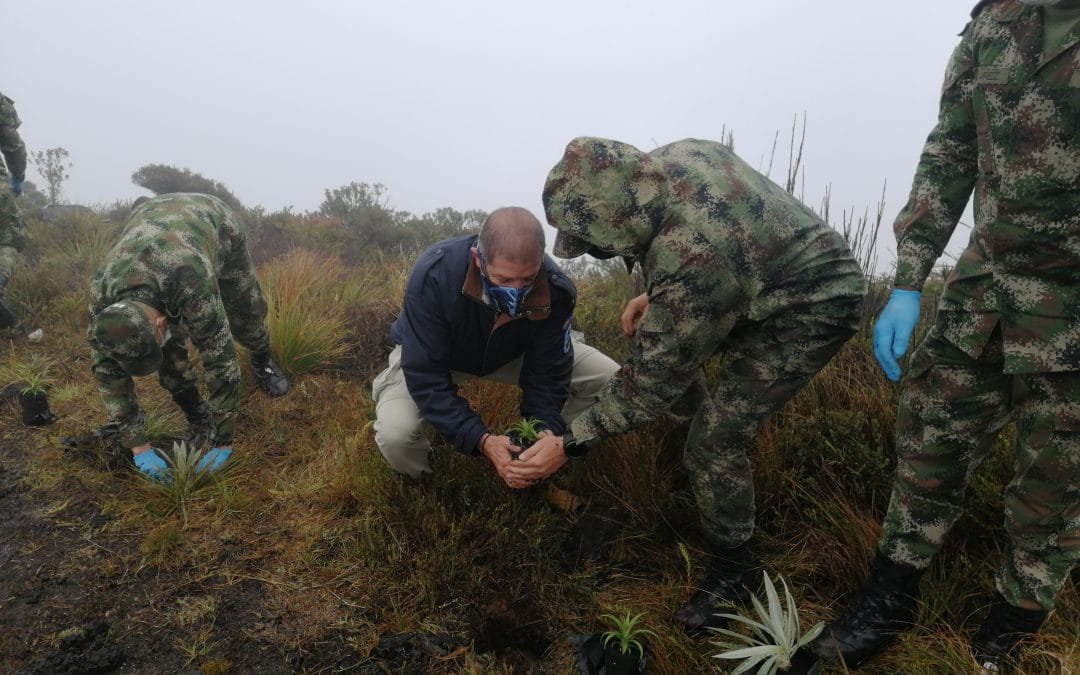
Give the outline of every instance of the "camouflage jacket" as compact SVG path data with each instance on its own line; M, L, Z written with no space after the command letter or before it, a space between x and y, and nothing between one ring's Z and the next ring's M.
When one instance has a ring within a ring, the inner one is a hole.
M896 284L920 288L946 245L973 190L975 224L968 244L946 284L939 316L948 340L976 358L999 323L1003 334L1006 373L1080 370L1080 48L1080 31L1075 25L1063 41L1043 54L1043 10L1010 0L980 3L950 61L943 86L938 123L928 137L916 172L910 198L894 225L898 246Z
M15 109L13 101L0 93L0 151L6 164L6 171L4 163L0 163L0 177L5 176L8 171L17 180L24 180L27 163L27 156L26 149L18 131L21 122Z
M113 360L96 348L93 326L96 315L112 303L124 299L140 301L166 314L175 334L188 334L201 355L215 428L214 444L223 445L231 443L239 397L240 371L233 340L216 281L228 252L228 241L223 241L222 228L239 229L235 215L216 197L197 194L168 194L146 201L131 214L115 247L111 250L91 283L89 340L91 348L91 367L99 384L99 390L110 415L122 425L121 442L131 448L147 441L131 377Z
M617 141L585 138L570 142L563 160L550 172L543 197L549 221L557 228L611 253L640 262L651 306L639 329L636 348L595 405L571 423L574 435L584 440L630 430L664 413L697 378L705 362L724 349L724 340L739 322L755 322L782 315L814 314L815 319L849 328L854 316L823 316L817 304L840 298L862 297L866 281L843 238L812 211L718 142L689 139L663 146L647 154Z

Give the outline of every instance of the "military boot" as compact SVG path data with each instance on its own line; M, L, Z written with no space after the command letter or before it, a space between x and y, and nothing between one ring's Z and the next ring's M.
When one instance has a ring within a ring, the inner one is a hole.
M911 626L914 616L918 584L924 570L889 560L879 553L874 560L869 578L860 593L839 618L828 625L814 644L814 649L819 657L826 660L841 659L849 669L856 669L864 662L890 645L900 633Z
M750 593L746 586L754 581L752 573L756 566L754 559L746 544L737 548L720 551L713 557L704 579L699 586L699 590L675 613L675 619L689 631L696 632L706 628L723 626L726 621L716 615L721 612L730 613L733 605L744 605L750 602Z
M996 599L982 625L972 638L972 644L979 670L983 674L1008 672L1015 666L1013 659L1018 653L1022 642L1038 631L1050 613L1045 610L1030 610L1010 605L1000 594Z
M251 358L252 364L257 381L263 390L273 397L281 396L289 392L289 383L286 376L268 352L252 353Z
M0 271L0 330L12 328L18 325L19 321L7 305L5 301L5 290L8 279L8 275Z
M173 395L174 400L183 412L187 421L187 432L186 443L193 448L201 448L208 447L212 439L213 426L212 417L208 407L196 389L188 389Z

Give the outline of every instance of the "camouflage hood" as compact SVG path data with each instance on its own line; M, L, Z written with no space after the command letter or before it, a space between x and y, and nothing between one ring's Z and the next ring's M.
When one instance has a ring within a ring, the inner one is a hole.
M562 158L548 174L543 193L543 202L548 222L559 231L554 246L555 256L572 258L594 250L623 257L629 261L639 258L661 226L669 192L668 182L661 162L631 145L608 139L579 137L569 143Z

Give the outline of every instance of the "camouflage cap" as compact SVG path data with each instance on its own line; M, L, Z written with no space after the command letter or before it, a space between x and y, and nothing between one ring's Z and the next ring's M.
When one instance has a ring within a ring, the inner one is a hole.
M578 137L568 144L562 158L548 174L543 193L545 213L549 223L559 231L553 249L556 256L572 258L594 250L631 259L637 257L652 238L659 227L669 189L664 167L660 161L628 144L600 138Z
M134 301L122 300L108 306L99 313L95 319L94 336L99 349L106 353L112 358L131 376L143 376L159 370L163 359L162 351L157 341L154 328L148 316Z

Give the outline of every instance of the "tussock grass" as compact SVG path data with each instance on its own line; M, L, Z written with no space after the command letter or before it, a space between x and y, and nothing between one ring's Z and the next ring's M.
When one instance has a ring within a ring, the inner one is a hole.
M342 310L347 294L360 292L356 283L342 283L344 269L337 261L297 248L284 257L270 263L262 269L263 284L268 306L268 321L273 351L281 367L291 375L303 374L332 364L346 354L348 349L346 323Z

